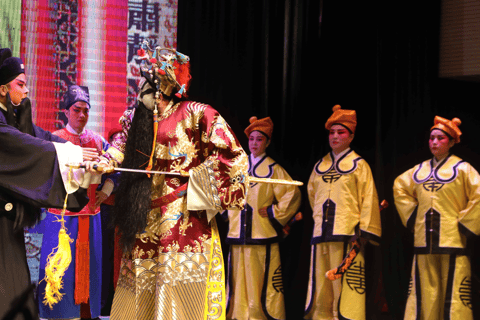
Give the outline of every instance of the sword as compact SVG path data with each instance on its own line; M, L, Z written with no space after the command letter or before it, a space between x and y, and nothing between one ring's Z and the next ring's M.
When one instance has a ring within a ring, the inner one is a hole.
M109 173L114 171L125 172L141 173L150 174L154 174L173 175L185 177L189 177L189 173L184 171L180 172L175 172L159 171L151 170L153 171L139 169L119 168L114 167L113 171L105 170L106 168L100 165L94 165L93 168L100 172ZM289 185L302 186L304 182L293 180L275 179L254 177L250 176L246 176L248 182L259 183L279 184L284 185ZM66 164L67 167L71 167L75 169L79 169L81 168L85 169L85 165L73 164Z
M340 265L336 268L330 270L326 272L325 277L330 280L333 281L342 277L342 276L352 264L354 260L361 248L361 243L359 239L358 240L358 235L354 235L352 242L352 247ZM380 204L380 213L384 209L388 207L388 202L384 199Z

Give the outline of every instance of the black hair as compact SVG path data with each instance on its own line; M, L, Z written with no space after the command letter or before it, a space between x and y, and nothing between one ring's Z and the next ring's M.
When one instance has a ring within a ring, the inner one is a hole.
M351 129L344 125L340 123L333 123L332 126L335 125L339 125L343 127L348 130L348 131L350 134L354 134Z
M116 193L113 220L113 225L118 228L120 235L120 244L124 252L130 252L135 243L137 233L144 231L147 225L147 221L148 215L151 209L151 179L146 174L142 174L127 172L123 172L120 178L120 182ZM147 165L152 149L153 135L153 112L147 109L143 103L140 101L134 115L126 144L125 155L122 167L144 169ZM155 163L155 154L153 160Z

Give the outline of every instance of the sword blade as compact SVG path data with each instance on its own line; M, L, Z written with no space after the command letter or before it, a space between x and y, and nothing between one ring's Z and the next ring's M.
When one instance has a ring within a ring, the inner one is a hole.
M152 174L156 174L173 175L184 176L188 177L188 173L185 175L182 174L178 172L174 172L158 171L151 170L153 171L151 171L139 169L118 168L114 168L114 171L126 172L141 173Z
M274 184L289 185L302 186L304 182L292 180L275 179L265 178L260 178L249 176L247 177L248 182L255 183L265 183ZM174 175L188 177L189 175L187 172L183 173L177 172L155 171L150 171L141 169L119 168L113 168L114 171L127 172L139 173L150 174L155 174ZM75 168L85 168L85 166L81 165L67 164L67 166ZM103 167L99 166L94 168L101 172L103 171Z

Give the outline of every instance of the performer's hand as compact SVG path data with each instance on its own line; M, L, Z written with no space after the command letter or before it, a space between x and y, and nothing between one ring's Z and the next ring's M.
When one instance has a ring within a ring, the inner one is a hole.
M96 200L95 205L96 207L100 206L100 204L104 202L108 197L108 195L104 192L100 190L101 191L96 191Z
M85 161L92 161L97 160L99 155L97 150L94 148L92 148L82 147L83 159Z
M94 170L94 166L97 167L99 163L96 161L85 161L81 164L85 166L85 170L88 171L92 173L98 173L98 172L95 168Z
M264 207L258 210L258 211L260 215L261 216L265 218L268 218L268 211L267 213L268 206L266 207Z

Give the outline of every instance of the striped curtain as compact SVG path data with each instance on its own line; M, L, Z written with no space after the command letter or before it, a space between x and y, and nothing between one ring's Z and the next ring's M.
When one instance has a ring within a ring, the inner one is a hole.
M135 105L136 98L140 77L136 52L143 40L147 39L154 45L176 46L177 0L94 0L23 0L21 15L21 34L20 57L24 60L34 115L35 123L45 129L53 131L63 126L66 119L59 109L59 104L68 86L72 84L84 85L89 87L91 103L90 119L86 127L105 136L115 126L126 107ZM0 0L13 3L18 0Z

